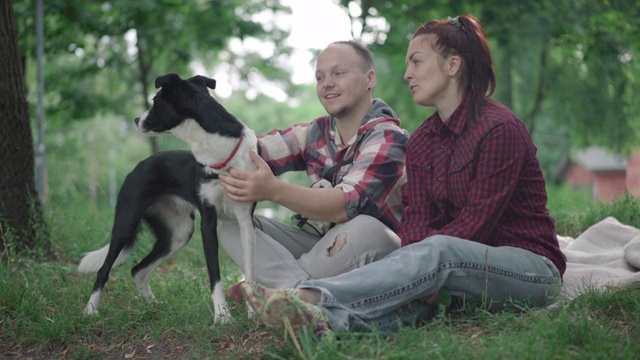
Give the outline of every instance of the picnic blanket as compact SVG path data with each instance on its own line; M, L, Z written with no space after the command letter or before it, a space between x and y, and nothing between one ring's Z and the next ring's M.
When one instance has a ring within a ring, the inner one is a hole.
M607 217L607 218L591 226L575 239L567 236L558 236L560 246L567 259L567 268L563 277L563 293L567 298L571 299L590 289L599 290L609 287L622 287L640 281L640 229L620 223L615 217Z

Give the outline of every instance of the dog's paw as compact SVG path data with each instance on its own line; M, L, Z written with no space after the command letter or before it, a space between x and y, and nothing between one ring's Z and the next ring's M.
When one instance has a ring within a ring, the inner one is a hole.
M222 324L226 324L233 323L234 321L233 317L231 315L228 311L220 313L214 315L214 323L215 325Z
M98 314L98 307L100 303L100 301L101 291L96 291L92 293L90 298L86 305L84 312L85 315L93 316Z
M143 299L149 304L154 305L158 305L163 304L166 302L164 301L159 300L153 296L147 297L149 296L143 296Z
M256 314L255 310L252 310L254 309L250 306L247 306L247 312L248 318L253 318Z
M89 304L85 307L84 312L84 314L87 316L94 316L98 315L98 311L96 307L91 304Z

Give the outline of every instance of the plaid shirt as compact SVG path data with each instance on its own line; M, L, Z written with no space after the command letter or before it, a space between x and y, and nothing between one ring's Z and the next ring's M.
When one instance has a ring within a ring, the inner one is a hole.
M555 234L555 224L546 207L547 197L543 175L536 156L536 149L524 124L509 109L491 99L481 110L479 119L473 123L467 120L468 97L458 107L444 124L437 112L427 118L421 126L413 132L407 145L407 185L403 192L403 202L406 207L402 218L401 237L403 246L440 234L471 240L493 246L510 246L522 248L544 256L551 260L562 274L567 267Z
M342 143L335 129L335 119L330 116L324 116L307 123L296 124L283 130L274 130L259 137L262 156L276 176L289 171L306 171L311 184L321 180L324 171L352 156L358 142L359 146L351 164L342 166L336 171L332 182L334 186L343 190L346 204L345 209L350 219L360 214L365 214L375 217L394 231L398 231L402 212L401 187L406 181L404 162L405 146L408 139L408 132L400 127L400 123L395 114L382 100L375 99L368 115L364 118L356 136L347 143Z

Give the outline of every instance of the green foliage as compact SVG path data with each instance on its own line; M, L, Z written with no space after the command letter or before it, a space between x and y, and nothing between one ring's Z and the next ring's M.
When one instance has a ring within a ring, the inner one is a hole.
M265 133L274 129L283 129L295 123L307 123L327 113L318 100L315 94L315 86L308 85L306 86L300 86L296 92L296 99L290 102L294 104L276 102L272 99L264 95L259 95L253 100L247 99L241 92L233 93L228 99L220 99L226 108L258 134Z
M556 222L556 230L557 234L565 236L576 237L591 226L603 220L608 217L613 217L624 224L640 228L640 201L627 193L621 196L615 201L611 203L601 202L591 200L590 194L588 189L583 189L575 190L562 186L558 187L552 186L547 186L548 198L548 207L552 216Z
M625 152L635 146L640 126L640 109L634 95L640 91L638 60L640 5L624 0L587 2L579 0L509 1L435 1L426 6L420 1L407 1L397 4L386 1L363 1L343 0L338 3L346 9L363 7L360 12L351 10L355 38L369 44L374 54L379 81L374 95L382 98L397 111L405 128L412 132L433 110L415 106L402 78L409 36L424 21L467 13L475 14L485 25L492 47L498 82L495 98L509 106L527 125L538 147L542 168L549 174L568 149L594 144ZM153 91L153 79L160 74L174 71L188 77L193 71L210 72L223 63L234 78L234 107L244 121L252 124L251 118L261 119L254 124L259 132L289 125L282 113L305 112L292 118L307 120L307 115L325 113L304 86L293 85L282 62L292 51L284 43L287 33L268 20L266 15L290 12L277 1L238 0L221 2L184 1L86 2L45 2L45 90L47 136L73 121L115 116L131 120L146 108ZM26 56L28 88L35 89L35 65L34 8L30 1L16 0L14 4L21 48ZM279 112L263 114L256 106L260 104L272 111L278 106L266 105L268 98L260 95L250 102L242 95L255 90L262 81L270 81L289 95L292 109L282 108ZM246 48L230 50L228 45L233 38L236 44L250 38L273 44L271 57ZM158 139L162 144L152 150L176 146L172 140ZM32 90L29 100L35 106L35 94Z
M46 118L53 122L92 118L94 114L104 111L131 118L141 109L145 109L155 76L171 72L190 77L192 63L197 60L209 64L219 63L219 56L226 48L230 38L268 38L279 53L289 53L289 48L283 44L285 32L267 30L270 26L253 20L256 15L263 12L286 13L289 9L281 6L277 1L264 2L251 0L219 1L203 2L198 0L157 2L152 0L125 2L95 1L88 3L75 1L45 2L45 37L47 64L45 69L46 99ZM17 0L14 5L21 47L27 59L28 68L33 69L35 42L33 31L35 14L31 1ZM242 70L241 79L245 79L250 72L263 71L282 81L286 79L271 58L264 59L253 52L246 52L246 62L235 64ZM30 84L35 83L35 77L29 75Z
M49 239L50 230L40 206L37 198L30 197L27 199L29 211L28 221L25 227L26 232L22 232L11 225L7 219L1 216L0 217L0 247L3 251L0 255L0 262L4 259L5 255L13 254L36 259L46 259L50 254L50 244Z
M584 211L590 207L593 206L594 202L591 197L590 189L584 188L575 190L567 186L559 186L547 185L547 189L548 199L547 206L556 223L556 233L563 236L570 236L574 237L581 232L580 218L584 215Z
M625 224L636 227L640 227L640 201L627 193L622 196L613 203L595 203L594 205L583 210L578 219L579 226L577 230L581 232L585 230L592 225L608 217L613 217L622 223Z
M121 117L107 116L101 116L90 120L63 125L52 125L49 137L45 138L48 151L49 197L53 203L73 204L78 198L89 199L95 204L108 204L115 200L115 194L127 173L132 170L135 164L150 155L150 150L147 142L147 138L136 133L133 128L133 121Z
M50 202L64 206L73 206L78 203L88 200L98 208L115 204L116 195L125 177L139 161L151 155L151 150L147 142L148 138L138 133L133 124L133 118L127 118L105 114L97 114L94 118L67 124L51 124L48 130L49 134L45 139L48 161L49 194ZM249 101L242 93L234 93L230 98L219 100L235 115L258 133L263 133L275 128L283 128L297 122L308 122L324 114L324 110L315 97L315 89L309 86L300 88L298 93L301 98L308 99L305 106L292 107L287 104L272 101L263 95ZM186 149L186 143L169 134L156 137L159 150ZM286 174L288 180L303 184L306 178L297 174Z
M638 62L632 57L638 50L636 32L630 29L638 26L638 15L640 10L637 4L616 1L614 2L580 3L569 21L573 25L562 27L563 33L553 39L550 58L556 67L553 71L554 86L549 88L550 96L564 106L556 106L552 108L552 115L567 122L572 130L571 135L577 145L600 144L615 150L627 150L634 145L638 134L637 119L637 106L634 95L638 85L633 78L638 69ZM621 119L613 124L602 119ZM581 89L579 95L567 89Z
M508 106L523 120L539 143L540 156L553 162L571 146L582 147L593 144L599 144L614 150L627 151L635 145L640 128L639 106L634 96L639 91L637 53L639 49L640 7L635 1L578 1L574 0L514 1L509 0L433 2L426 6L421 1L407 1L397 5L384 1L357 1L345 0L340 2L342 6L365 7L352 20L364 24L363 41L372 38L379 78L376 94L387 100L399 113L405 127L412 132L433 110L418 108L406 91L398 91L407 86L402 76L408 38L421 22L467 13L477 16L483 24L491 42L498 85L494 98ZM389 27L381 33L374 30L381 17L387 21ZM552 169L554 163L542 163L546 170ZM558 135L563 137L563 141L554 140Z

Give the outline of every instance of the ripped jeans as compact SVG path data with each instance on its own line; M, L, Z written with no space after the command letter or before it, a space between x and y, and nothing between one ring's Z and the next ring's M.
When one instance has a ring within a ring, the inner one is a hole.
M256 215L253 222L256 227L255 268L256 281L264 286L276 288L294 287L303 280L329 277L344 273L381 259L400 247L400 239L395 233L375 218L367 215L359 215L347 222L338 224L321 237L307 233L291 225L261 216ZM236 222L222 221L219 227L219 240L223 249L240 268L244 268L239 228Z
M317 304L328 317L331 329L337 333L349 331L354 332L369 332L376 328L381 334L391 335L402 326L412 326L429 319L437 309L437 305L428 304L421 300L441 289L447 289L451 295L469 304L483 307L491 311L509 309L516 310L534 307L545 307L554 302L561 289L561 275L555 265L547 258L526 250L514 247L492 247L480 243L442 235L437 235L394 251L385 258L354 270L348 273L325 279L306 280L299 284L298 288L312 289L321 292L320 300Z

